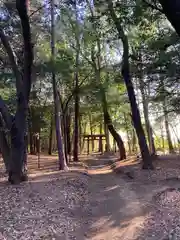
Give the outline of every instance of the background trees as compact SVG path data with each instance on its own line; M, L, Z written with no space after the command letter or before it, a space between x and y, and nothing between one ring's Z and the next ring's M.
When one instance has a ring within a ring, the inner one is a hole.
M56 135L54 131L61 128L55 126L54 114L59 117L61 127L62 141L60 163L64 163L64 167L72 152L74 160L78 162L78 154L86 150L86 146L83 140L83 134L92 133L106 133L106 149L111 150L115 141L120 153L120 159L124 159L127 155L140 150L143 158L145 168L152 168L151 154L155 155L157 150L167 150L172 153L178 151L180 135L178 131L179 111L179 50L180 44L175 16L170 13L172 6L167 8L165 1L160 1L155 5L150 1L93 1L76 1L66 1L55 3L54 10L51 15L52 6L49 2L46 6L43 1L29 3L28 14L21 19L17 1L16 10L13 2L3 3L1 7L2 14L0 35L1 39L0 58L1 71L0 75L1 107L1 118L0 147L7 170L11 175L24 175L24 167L26 161L17 155L26 156L25 150L27 147L31 154L46 150L50 154L57 152ZM54 33L55 37L54 46L55 51L52 64L50 41L52 34L51 18L54 17ZM31 38L30 33L27 39L20 32L22 24L22 30L29 18L31 27ZM52 69L56 88L56 102L58 106L58 115L54 109L52 81ZM17 160L10 161L11 157L9 153L18 149L20 145L22 150L13 155ZM34 49L34 65L31 71L32 57L31 39L32 38ZM18 166L19 172L12 166L16 161L20 161ZM92 149L99 150L97 144L93 143ZM172 23L177 33L172 28L168 21ZM18 128L25 129L18 134ZM26 92L23 98L21 89ZM20 82L23 78L23 89ZM28 115L28 129L26 120ZM24 139L28 140L27 146ZM19 143L14 145L13 141Z

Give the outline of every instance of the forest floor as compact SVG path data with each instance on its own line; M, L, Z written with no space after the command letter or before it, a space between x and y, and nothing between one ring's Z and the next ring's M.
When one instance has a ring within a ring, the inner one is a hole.
M30 177L28 183L23 183L18 186L12 186L6 183L3 173L0 179L0 239L9 240L13 239L26 240L30 239L33 240L43 239L50 240L69 240L73 239L82 240L158 240L172 240L180 239L180 158L177 156L162 156L153 162L157 170L151 171L142 171L140 163L132 159L111 164L117 158L111 155L105 156L94 155L89 157L85 156L81 157L83 164L72 165L69 172L57 172L58 163L55 157L42 156L40 169L37 168L37 158L30 156L29 167ZM84 168L87 164L88 170Z
M90 194L90 199L89 199L91 208L92 224L86 231L86 237L81 239L104 240L115 240L119 239L128 240L172 240L180 239L180 221L179 217L180 211L180 158L177 156L162 156L153 162L157 170L151 171L141 171L141 164L133 160L118 162L113 166L115 173L108 167L94 168L90 167L89 172L92 176L92 180L88 183ZM94 165L102 164L102 158L97 161L94 161ZM93 158L90 162L91 167L93 164Z

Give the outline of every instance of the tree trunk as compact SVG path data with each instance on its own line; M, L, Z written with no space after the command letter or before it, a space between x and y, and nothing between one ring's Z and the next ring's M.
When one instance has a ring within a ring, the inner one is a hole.
M105 126L107 126L107 128L116 142L119 150L120 156L120 160L126 159L126 153L124 145L124 142L123 142L121 137L117 132L114 127L112 123L112 121L108 111L107 102L105 92L101 85L100 84L100 88L102 100L102 105L103 109L104 119Z
M28 123L29 137L30 150L30 154L33 154L31 155L35 154L34 141L33 133L32 126L32 117L30 107L29 108L29 116Z
M103 148L102 137L100 137L99 140L99 152L102 153L103 152ZM99 128L100 132L100 135L102 135L102 122L100 122L100 127L99 125L100 130Z
M55 50L55 23L54 4L54 0L51 0L51 50L52 66L52 78L53 92L54 102L55 120L56 137L58 153L59 161L59 170L69 169L67 167L67 166L64 153L64 148L62 139L61 124L60 109L58 96L56 79L55 74L54 66Z
M3 44L9 56L10 62L11 60L12 69L14 73L16 78L17 106L17 110L15 116L12 118L10 114L11 124L10 130L11 140L11 156L9 164L9 181L13 184L19 183L19 182L27 180L27 148L26 144L27 130L27 120L28 110L29 96L31 88L31 75L33 60L33 48L31 40L31 35L30 28L29 19L27 11L27 5L25 0L20 1L16 0L16 7L21 21L23 41L24 43L24 65L22 73L20 73L15 61L13 52L7 40L5 38ZM1 33L1 41L2 39L2 31ZM3 112L1 108L1 114ZM7 120L5 124L8 124Z
M52 145L53 131L53 114L51 117L50 127L49 138L49 143L48 154L51 155L52 155Z
M108 128L105 117L104 119L104 129L106 141L105 146L105 152L109 152L110 150L110 146L109 133Z
M27 115L28 109L27 107L25 112L24 107L23 101L18 110L13 120L11 129L10 133L11 139L11 156L9 164L9 182L13 184L17 184L23 181L27 180L27 149L25 137L26 137L27 125Z
M143 164L142 168L145 169L153 169L152 159L151 159L150 155L145 136L141 121L140 114L137 104L134 89L131 78L130 74L129 57L129 45L127 37L122 26L119 17L118 19L114 10L112 1L108 0L108 5L110 14L113 20L123 44L123 55L122 74L127 90L128 95L131 108L132 115L132 119L134 126L137 135L141 153L143 162Z
M108 112L106 111L104 111L104 118L107 125L109 131L113 137L117 144L119 150L120 156L120 160L126 159L126 153L125 149L124 144L121 137L117 132L114 127L112 123L112 121Z
M149 119L149 115L148 104L147 95L145 91L145 89L142 73L142 60L141 62L140 71L139 84L142 98L143 110L144 115L145 123L148 139L149 145L149 149L151 154L154 155L156 154L155 146L153 137L153 133L151 125Z
M91 135L93 135L93 127L91 115L89 115L90 131ZM92 152L94 152L94 140L92 136L91 140L92 148Z
M82 145L81 148L81 153L83 151L85 143L85 139L83 135ZM83 134L84 136L86 134L87 122L85 122L83 130Z
M159 0L160 5L161 4L163 11L163 12L166 16L167 18L175 29L178 35L180 36L180 24L179 26L180 18L180 1L178 0Z
M74 149L73 151L74 161L78 162L76 161L78 161L79 139L79 101L78 84L78 75L76 72L75 77L76 85L75 102L75 110L74 127Z
M167 139L169 148L169 153L172 154L174 153L174 149L173 146L170 132L169 127L168 115L166 107L165 103L166 104L164 100L163 108L164 114L165 126Z
M132 151L133 153L137 153L137 148L136 141L137 143L136 138L136 134L134 128L132 131Z
M0 129L1 127L0 132L0 148L2 156L7 173L9 169L10 153L10 147L8 143L4 129L4 126L3 121L1 115L0 117Z
M128 125L128 121L125 113L124 114L124 118L125 126L127 137L127 141L129 150L129 154L131 154L131 143L129 133Z

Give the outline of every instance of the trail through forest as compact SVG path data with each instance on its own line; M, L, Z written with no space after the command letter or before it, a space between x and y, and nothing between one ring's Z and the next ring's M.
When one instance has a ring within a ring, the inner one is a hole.
M22 240L27 239L38 240L42 239L53 240L71 240L75 239L80 240L116 240L120 239L129 240L169 240L172 234L176 236L173 240L180 239L180 221L179 217L180 211L180 162L178 156L172 157L171 156L163 157L154 162L156 170L150 172L141 170L141 165L137 162L129 161L116 162L117 169L121 164L119 172L114 172L110 167L110 163L116 157L100 156L84 156L84 163L88 165L88 174L84 171L83 162L78 164L70 167L71 171L49 171L41 169L36 172L31 170L29 176L29 181L16 186L7 184L6 180L2 175L0 179L0 206L1 210L0 217L0 238L5 240L16 239ZM129 177L126 171L121 171L125 168L134 172L133 180ZM127 164L131 162L132 166Z
M143 221L144 210L142 209L141 204L134 190L131 189L131 183L121 177L117 176L111 171L107 169L102 167L103 164L107 164L108 160L99 159L98 161L92 160L89 168L89 172L92 178L88 181L91 212L91 225L86 229L85 238L86 239L98 240L103 239L134 239L136 227L139 223Z
M127 240L144 239L150 240L163 239L171 234L170 227L168 222L169 220L165 215L169 216L169 212L155 203L154 198L157 194L166 190L173 186L175 187L179 185L179 181L159 181L157 182L151 181L145 185L142 178L142 184L138 181L128 179L127 175L116 174L102 165L108 163L108 160L98 159L89 162L89 172L91 177L88 183L89 189L89 202L91 210L89 218L91 219L84 230L86 232L83 239L102 240L112 240L123 239ZM171 221L175 220L171 213Z

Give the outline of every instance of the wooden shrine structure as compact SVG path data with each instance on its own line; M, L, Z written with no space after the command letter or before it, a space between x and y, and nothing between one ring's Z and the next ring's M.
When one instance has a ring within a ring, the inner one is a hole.
M88 142L87 143L87 153L89 156L90 150L90 142L92 146L92 151L94 151L94 141L97 140L98 140L99 144L98 145L98 151L102 153L103 153L104 149L103 151L103 141L106 140L106 135L104 134L93 134L88 135L83 135L84 141Z

